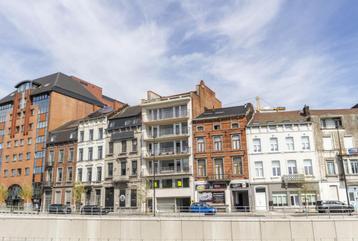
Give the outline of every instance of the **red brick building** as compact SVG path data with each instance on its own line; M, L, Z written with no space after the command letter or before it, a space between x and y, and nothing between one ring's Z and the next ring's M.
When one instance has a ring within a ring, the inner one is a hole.
M252 118L254 111L253 106L249 103L243 106L239 106L206 110L206 111L193 120L194 164L195 192L195 201L206 202L213 205L222 210L228 210L233 208L242 209L249 205L248 179L249 174L246 138L246 128L248 121Z
M26 185L33 187L33 198L39 200L41 196L43 175L45 159L46 140L49 132L69 121L81 118L98 109L106 105L116 108L124 104L102 95L102 88L72 76L68 76L61 73L57 73L33 80L22 81L15 86L16 90L0 100L0 161L1 165L0 176L0 183L10 190L7 203L13 205L17 205L22 203L19 193L22 187Z

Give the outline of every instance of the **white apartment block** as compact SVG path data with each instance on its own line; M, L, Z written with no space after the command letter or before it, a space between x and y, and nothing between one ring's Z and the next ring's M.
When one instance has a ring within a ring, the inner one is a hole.
M112 108L104 108L93 113L79 122L78 131L77 160L77 169L76 182L81 182L85 188L85 192L82 199L82 204L94 204L104 206L104 191L103 184L104 180L105 148L106 148L105 144L107 124L107 116L112 112Z
M249 160L251 199L256 210L264 210L287 207L314 206L316 201L320 198L319 190L320 172L315 150L315 145L313 133L313 127L306 114L298 111L287 111L283 112L276 112L256 113L253 119L247 127L247 137Z

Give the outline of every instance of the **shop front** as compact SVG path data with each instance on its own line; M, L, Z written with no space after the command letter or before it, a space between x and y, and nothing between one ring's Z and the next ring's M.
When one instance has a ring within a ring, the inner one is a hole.
M227 183L223 182L200 182L196 183L196 193L197 191L196 200L198 202L204 202L214 207L216 207L219 212L226 212L230 205L230 203L229 192Z
M231 194L232 198L231 203L232 203L231 207L231 211L234 212L239 211L243 212L247 212L250 211L249 187L249 183L248 180L232 180L229 187L230 187Z

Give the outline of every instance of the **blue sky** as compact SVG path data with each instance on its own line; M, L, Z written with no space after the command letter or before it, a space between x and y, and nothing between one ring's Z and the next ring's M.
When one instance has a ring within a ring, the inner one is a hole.
M297 109L307 104L314 108L349 108L358 102L358 4L354 1L319 0L285 1L274 0L222 1L213 0L201 1L146 0L140 1L99 1L34 1L0 0L0 95L5 96L18 81L31 79L59 71L70 75L74 75L102 86L106 94L131 104L137 104L149 89L165 95L191 90L202 79L214 90L225 105L236 105L254 101L255 96L261 96L266 106L285 106L290 109Z

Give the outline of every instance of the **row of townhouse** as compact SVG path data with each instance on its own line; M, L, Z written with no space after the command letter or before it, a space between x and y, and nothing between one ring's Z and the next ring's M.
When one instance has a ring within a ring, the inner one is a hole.
M256 112L251 104L223 108L212 90L202 80L193 91L163 97L149 90L139 105L129 106L103 95L100 88L75 77L58 73L34 80L19 83L15 92L0 100L0 144L1 160L0 183L9 189L7 204L16 205L23 203L19 192L26 185L33 185L33 203L41 200L44 210L51 203L77 205L77 187L81 185L80 204L94 204L120 211L134 210L139 211L164 210L179 210L195 202L204 202L212 205L223 211L268 210L274 208L306 206L314 206L317 200L339 200L358 205L358 108L326 110L311 110L306 106L300 111Z

